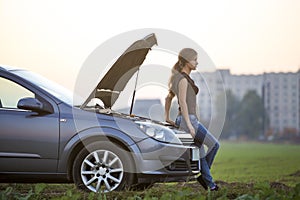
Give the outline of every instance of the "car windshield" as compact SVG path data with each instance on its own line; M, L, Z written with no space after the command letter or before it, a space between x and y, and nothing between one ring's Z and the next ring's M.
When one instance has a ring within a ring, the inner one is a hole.
M73 102L73 93L69 90L58 84L43 77L42 76L32 72L23 70L15 70L11 72L33 83L37 86L48 92L52 95L66 103L70 105L78 105L74 103Z

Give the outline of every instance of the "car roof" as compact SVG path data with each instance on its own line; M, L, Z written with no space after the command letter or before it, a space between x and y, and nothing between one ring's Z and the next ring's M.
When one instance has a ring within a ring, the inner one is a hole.
M5 71L19 70L17 69L19 68L12 67L10 66L0 65L0 70Z

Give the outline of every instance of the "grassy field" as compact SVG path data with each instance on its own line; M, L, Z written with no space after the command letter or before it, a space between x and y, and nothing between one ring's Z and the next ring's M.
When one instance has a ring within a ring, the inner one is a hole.
M300 199L300 145L251 143L238 143L222 142L221 147L212 169L212 173L217 183L221 186L221 190L217 192L211 192L203 190L197 182L156 184L152 188L141 191L133 191L113 192L109 194L104 194L84 193L77 190L73 184L0 184L0 199L102 199L130 199L134 200L147 199L238 199L296 199Z
M298 183L300 183L300 145L278 144L252 143L233 143L223 142L212 169L212 173L216 180L221 180L227 182L240 182L244 183L269 181L270 182L279 182L287 184L289 186L294 186Z

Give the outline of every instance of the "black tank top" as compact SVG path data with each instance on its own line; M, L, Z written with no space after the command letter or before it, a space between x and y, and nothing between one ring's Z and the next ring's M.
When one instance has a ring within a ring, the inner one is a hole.
M196 96L199 90L198 88L188 74L187 74L183 72L175 74L173 80L171 84L171 89L170 89L177 97L178 99L179 89L179 82L184 78L186 78L188 82L187 92L186 97L186 101L188 109L188 114L195 114L196 116ZM179 102L178 100L179 108L179 114L181 114L181 111Z

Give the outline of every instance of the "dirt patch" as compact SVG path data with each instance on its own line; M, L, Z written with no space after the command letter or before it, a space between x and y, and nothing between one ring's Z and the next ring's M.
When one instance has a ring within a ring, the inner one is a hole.
M300 170L296 171L296 172L289 175L290 176L296 177L300 177Z
M271 182L270 185L271 188L277 190L283 190L287 191L291 189L291 188L283 183L277 182Z
M253 183L248 183L234 182L230 182L220 181L221 180L215 182L222 187L228 188L243 189L251 189L255 186L254 185Z

